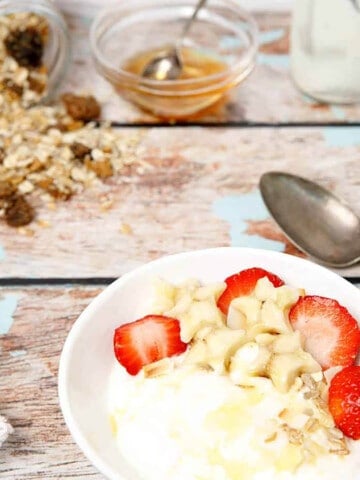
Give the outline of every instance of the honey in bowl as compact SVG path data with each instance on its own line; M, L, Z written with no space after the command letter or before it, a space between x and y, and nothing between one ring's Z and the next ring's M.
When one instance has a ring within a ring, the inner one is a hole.
M209 54L200 52L200 51L193 48L183 47L180 51L181 58L183 62L183 66L181 74L178 79L181 80L189 80L204 77L226 71L227 67L226 63L215 58ZM130 59L122 67L124 70L141 76L146 66L157 57L168 50L162 49L156 49L143 52Z
M141 82L141 79L129 89L129 85L126 85L127 92L124 91L123 84L116 87L131 100L143 108L163 117L171 119L190 117L194 112L202 110L215 102L224 95L224 93L236 83L231 81L228 64L210 53L189 47L182 47L180 53L183 64L182 72L177 81L157 82L156 92L146 88L146 82ZM155 58L164 53L165 47L142 52L126 61L121 67L125 71L140 77L146 66ZM217 80L223 75L222 81ZM199 89L199 80L201 88Z

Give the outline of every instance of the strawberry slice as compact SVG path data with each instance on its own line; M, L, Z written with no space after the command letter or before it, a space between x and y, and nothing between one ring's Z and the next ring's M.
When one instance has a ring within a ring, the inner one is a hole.
M186 350L187 344L181 341L180 334L180 325L178 320L173 318L157 315L148 315L136 321L122 325L115 330L114 337L114 349L115 355L120 364L125 367L128 373L135 376L144 366L159 360L179 354Z
M230 304L233 299L251 294L255 287L258 280L266 276L272 284L276 287L284 286L284 282L276 275L261 268L254 267L249 269L244 270L225 279L225 282L227 286L225 290L219 298L217 304L218 308L226 315L227 315Z
M334 419L336 426L347 436L355 440L360 440L360 366L353 365L345 368L335 375L331 382L329 390L329 409Z
M305 349L312 354L319 364L325 369L335 366L341 366L345 367L353 364L360 347L360 330L357 322L347 309L339 304L336 300L318 296L305 296L300 298L297 302L290 310L289 315L289 319L294 329L301 332L305 340Z

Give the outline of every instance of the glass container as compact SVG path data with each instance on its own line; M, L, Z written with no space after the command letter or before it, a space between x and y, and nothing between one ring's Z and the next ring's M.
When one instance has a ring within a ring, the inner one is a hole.
M186 39L184 56L189 55L189 59L206 70L205 64L208 60L209 70L207 74L167 81L146 79L140 75L145 62L152 59L148 52L153 53L172 45L181 33L184 23L192 14L196 0L134 0L130 2L123 0L98 15L91 28L90 38L93 55L97 69L114 87L117 92L139 106L156 114L170 119L185 118L208 107L224 96L226 92L243 81L254 68L258 42L257 27L251 15L240 7L237 1L229 0L209 0L200 12ZM216 62L223 64L218 71L214 72Z
M293 79L298 88L306 94L322 102L335 103L354 103L360 101L360 3L355 0L296 0L293 14L291 44L291 71Z
M44 101L51 99L55 93L65 75L69 63L70 53L70 43L68 31L65 19L54 3L50 0L0 0L0 16L16 13L29 12L36 14L43 17L47 20L49 27L48 38L45 47L43 59L44 66L46 67L48 77L47 84L47 96L41 100Z

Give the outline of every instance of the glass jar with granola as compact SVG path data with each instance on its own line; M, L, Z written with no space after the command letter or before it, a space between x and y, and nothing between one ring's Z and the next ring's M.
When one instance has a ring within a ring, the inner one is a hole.
M26 108L47 100L53 96L65 73L69 57L69 38L66 23L62 15L51 0L0 0L0 112L5 105L16 103Z

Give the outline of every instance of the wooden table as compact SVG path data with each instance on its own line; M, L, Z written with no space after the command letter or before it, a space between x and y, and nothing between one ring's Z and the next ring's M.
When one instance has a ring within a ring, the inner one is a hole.
M256 12L261 31L261 46L258 64L254 73L225 103L210 110L203 119L180 125L166 125L114 95L111 89L94 71L89 57L87 35L93 9L86 10L83 3L63 0L60 4L66 12L73 40L73 66L63 90L94 93L104 105L104 117L126 130L143 129L141 157L153 167L125 184L119 176L104 183L104 193L111 196L114 204L106 213L99 210L99 200L87 192L65 204L59 204L55 211L41 211L39 215L52 225L47 229L35 224L29 237L2 226L0 232L0 283L2 287L0 302L0 412L10 419L16 430L0 451L0 476L1 480L85 478L96 480L103 478L89 463L72 440L64 424L57 400L57 374L60 351L67 334L78 315L107 284L130 269L163 255L193 249L229 245L267 248L298 254L272 222L261 200L257 186L261 173L274 169L290 171L316 180L345 198L360 214L360 106L336 107L318 104L306 98L294 89L289 76L288 37L290 17L288 12ZM356 283L360 283L360 267L339 271Z

